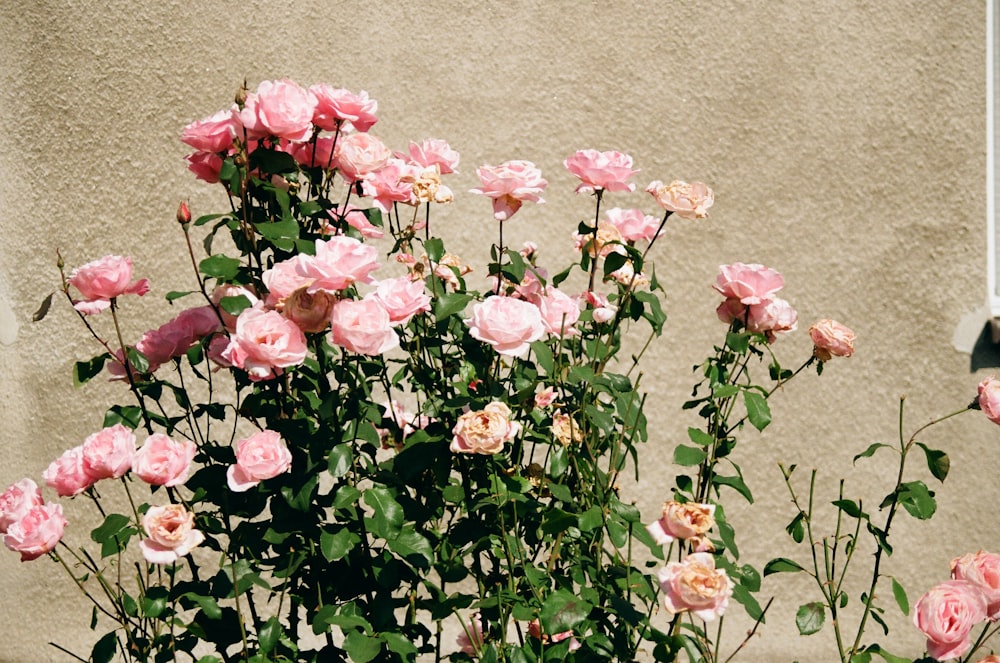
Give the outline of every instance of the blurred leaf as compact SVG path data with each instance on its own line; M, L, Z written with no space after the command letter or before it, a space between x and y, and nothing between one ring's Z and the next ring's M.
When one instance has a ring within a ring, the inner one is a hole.
M436 320L441 321L456 313L462 312L474 296L463 293L443 293L438 296L434 306L434 312Z
M801 635L811 635L821 630L825 619L825 612L823 604L819 602L813 602L800 606L796 614L796 625Z
M708 457L705 450L698 448L685 445L678 445L675 449L673 459L676 464L682 466L697 466Z
M558 446L553 451L550 457L550 473L553 478L559 478L568 469L569 463L569 457L568 450L564 447Z
M763 573L765 577L776 573L793 572L798 572L806 570L797 563L787 558L776 558L771 560L764 566Z
M884 447L889 448L889 445L881 443L873 443L864 451L854 456L853 461L855 464L858 459L863 458L871 457L878 449Z
M560 588L548 596L544 602L539 616L543 633L555 634L573 630L588 616L592 608L590 604L571 592Z
M33 315L32 320L33 322L37 322L43 319L47 314L50 309L53 297L55 295L55 291L53 291L44 298L39 307Z
M595 506L578 515L578 526L581 531L591 531L603 526L604 520L604 514L603 509L599 506Z

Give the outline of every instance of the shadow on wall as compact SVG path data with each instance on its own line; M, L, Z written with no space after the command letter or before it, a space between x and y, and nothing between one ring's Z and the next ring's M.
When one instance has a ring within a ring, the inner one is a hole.
M993 342L992 337L991 326L988 322L982 329L976 340L971 352L970 367L970 372L974 373L979 370L993 368L1000 368L1000 345Z

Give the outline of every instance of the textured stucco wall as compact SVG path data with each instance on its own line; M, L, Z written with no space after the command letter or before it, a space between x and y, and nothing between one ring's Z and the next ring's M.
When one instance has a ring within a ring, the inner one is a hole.
M189 285L172 212L183 197L199 215L224 206L217 190L195 182L184 170L180 127L228 105L239 82L283 77L368 90L381 104L375 132L394 148L430 136L447 139L463 156L455 191L475 186L475 166L517 157L536 161L550 181L546 205L528 208L509 225L509 243L538 239L555 265L569 257L568 234L591 208L561 166L562 158L584 147L626 150L643 170L638 180L702 179L716 188L717 202L707 222L674 222L654 259L668 293L668 333L646 354L652 438L642 457L643 485L626 487L649 515L654 513L672 476L671 453L692 421L679 410L691 383L690 369L723 333L713 313L718 298L708 287L720 263L762 261L785 273L787 298L798 308L803 329L775 347L790 364L810 351L804 328L818 317L836 317L860 333L856 357L833 364L821 380L809 375L772 401L776 423L762 435L746 433L740 459L758 501L751 508L732 507L747 561L759 566L774 555L804 556L781 531L792 515L775 464L780 460L820 469L824 499L835 499L836 478L852 470L850 458L871 442L894 440L897 398L907 394L911 428L971 399L980 376L949 343L958 320L985 300L985 7L983 2L856 1L798 2L485 2L193 3L166 0L0 3L0 234L0 441L5 452L0 485L40 473L51 459L92 432L120 387L96 384L73 390L71 364L96 352L62 301L42 324L29 323L31 312L56 283L55 250L60 247L70 266L113 252L133 255L138 274L152 278L154 294L129 303L131 334L169 317L159 295ZM996 510L1000 431L980 416L968 415L931 431L925 441L952 454L953 473L939 494L939 514L928 524L903 519L894 533L897 551L884 567L916 595L945 576L950 557L982 548L1000 550ZM47 641L87 653L96 636L87 629L90 609L47 559L21 565L11 553L0 556L0 663L66 660ZM806 639L794 636L795 601L777 602L743 661L833 660L830 630ZM473 255L492 228L483 200L462 194L437 227L459 254ZM847 490L876 500L892 486L886 463L867 461L853 470ZM885 595L895 652L916 656L922 643ZM85 541L94 510L79 500L69 504L70 541ZM804 590L805 584L782 576L765 580L764 593ZM747 626L733 617L728 636L733 647ZM644 193L615 203L653 208Z

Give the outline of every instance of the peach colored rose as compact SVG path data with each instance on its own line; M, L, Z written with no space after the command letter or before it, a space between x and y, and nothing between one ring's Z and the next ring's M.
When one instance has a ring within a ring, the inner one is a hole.
M44 504L41 490L31 478L24 478L8 487L0 496L0 534L6 533L10 525L24 517L32 508Z
M235 492L244 492L257 485L263 480L269 479L289 471L291 467L292 456L285 443L277 432L269 430L263 430L237 442L236 463L228 468L227 477L229 488Z
M20 553L22 562L35 559L53 550L61 539L67 522L63 514L62 506L57 503L48 503L34 506L21 518L8 527L4 537L4 545L11 550Z
M487 455L498 453L503 449L505 443L515 438L521 429L520 424L510 421L511 411L503 402L492 402L479 411L468 411L461 415L452 431L454 436L449 449L455 453L473 453Z
M632 170L633 162L632 156L616 151L608 151L602 152L591 149L579 150L563 162L565 167L574 175L581 180L581 184L576 188L576 192L591 192L598 190L630 192L635 190L635 185L627 181L639 170Z
M433 139L427 139L418 144L413 142L409 142L408 153L397 153L397 157L407 159L412 163L425 168L437 166L439 173L443 175L455 172L459 162L459 153L452 149L445 140Z
M617 207L608 210L605 215L607 221L617 228L622 238L626 241L653 240L660 226L660 220L653 216L647 215L640 209L622 209Z
M377 121L376 113L378 106L377 101L370 99L367 92L363 90L357 94L343 88L335 89L325 84L317 84L308 89L316 97L317 103L313 119L314 124L324 130L335 131L343 123L347 123L358 132L367 132Z
M461 633L457 636L456 641L460 651L470 656L477 656L484 643L484 636L481 618L479 612L473 614L468 623L462 625L463 629Z
M331 342L351 352L372 356L380 355L399 347L399 338L392 326L389 314L384 305L375 297L367 297L361 300L340 300L333 306L331 320Z
M746 305L760 304L773 298L774 294L784 286L784 280L780 273L760 264L746 264L738 262L733 264L720 266L716 282L712 287L728 299L735 299Z
M426 294L423 280L412 280L408 275L396 278L379 281L373 295L385 307L392 325L397 326L407 324L412 317L418 313L429 311L431 307L431 298Z
M732 593L732 584L724 569L716 569L713 554L699 552L690 554L681 562L671 562L657 573L660 584L666 609L672 613L690 612L704 621L712 621L725 612Z
M602 220L598 224L596 234L581 234L577 232L573 232L574 248L578 251L585 251L593 258L599 255L606 256L612 252L621 250L619 245L625 242L618 228L608 221Z
M119 478L125 475L131 469L136 450L136 437L131 430L120 424L115 424L87 437L82 446L82 462L84 471L94 480L109 478Z
M234 129L232 113L228 110L222 110L209 117L191 123L182 130L181 141L199 152L219 153L228 151L233 146L234 138Z
M995 423L1000 424L1000 381L995 376L991 376L984 379L978 386L978 403L979 407L988 418Z
M136 453L133 462L133 471L141 479L149 484L170 487L182 484L187 480L192 462L197 450L195 444L189 440L174 440L163 434L158 433L149 436Z
M545 329L539 309L529 302L509 297L492 296L473 306L472 316L464 321L473 337L492 346L501 355L526 358L530 350L530 344L544 336Z
M482 185L469 191L492 198L494 218L500 221L506 220L519 210L525 200L540 203L544 202L540 195L547 185L547 181L542 178L540 170L531 161L513 160L495 166L484 165L476 171Z
M952 560L950 566L952 579L968 581L979 587L987 601L987 617L994 621L1000 618L1000 555L983 551L970 553Z
M661 518L646 527L657 544L666 545L677 539L684 540L704 535L715 525L714 516L716 505L689 502L685 503L674 501L667 501L663 505Z
M851 357L854 351L855 334L852 330L836 321L828 319L823 319L813 324L809 329L809 334L814 344L814 354L821 361L827 361L834 357Z
M303 256L296 266L299 275L311 281L308 286L308 292L313 293L321 289L334 294L357 282L369 283L373 280L370 273L380 268L377 249L356 239L342 235L332 237L328 240L317 240L315 246L315 256Z
M580 333L575 327L580 315L579 300L566 294L557 288L549 287L539 298L537 304L545 331L550 334L560 336L574 336Z
M293 322L304 332L314 333L324 331L329 325L333 306L336 301L334 296L324 290L320 290L309 295L307 286L303 286L289 295L276 307L285 317Z
M124 294L135 294L141 296L149 292L149 281L145 279L130 283L133 272L131 257L109 255L81 266L72 271L68 280L69 284L76 288L84 298L79 301L74 301L74 308L84 314L95 314L110 307L110 301Z
M151 506L143 517L142 524L147 536L140 543L140 549L147 562L154 564L170 564L185 556L194 548L204 541L204 535L194 527L194 514L186 510L184 506L177 504L171 504L164 506Z
M915 625L927 638L927 653L934 658L942 661L961 657L971 645L970 632L975 626L987 618L987 601L981 590L975 584L962 580L949 580L938 585L929 590L919 599L914 608L912 618Z
M348 182L355 182L363 179L367 174L375 171L385 165L392 154L380 139L366 133L358 133L340 137L334 152L334 163L337 169Z
M645 191L651 194L662 208L682 218L693 219L704 218L708 216L707 210L714 204L714 193L708 186L700 182L689 183L676 180L667 185L660 181L652 181Z
M43 471L42 477L47 485L55 490L59 496L64 497L73 496L83 492L92 486L97 481L85 471L83 463L83 446L79 445L66 451Z
M280 374L282 369L301 364L306 355L306 339L301 329L293 322L283 317L280 313L259 308L251 308L243 311L238 318L235 332L230 339L230 343L222 356L235 367L245 370L253 381L272 379Z

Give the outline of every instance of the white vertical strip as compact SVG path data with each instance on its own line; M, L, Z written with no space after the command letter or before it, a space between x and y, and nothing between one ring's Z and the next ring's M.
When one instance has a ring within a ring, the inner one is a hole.
M995 318L1000 316L1000 294L998 294L997 260L996 185L995 169L996 155L995 117L996 109L996 72L997 5L1000 0L986 0L987 27L986 64L986 112L987 149L986 162L987 194L987 258L988 298L991 316Z

